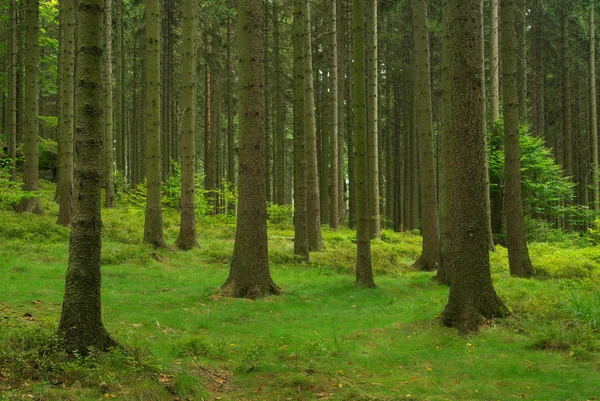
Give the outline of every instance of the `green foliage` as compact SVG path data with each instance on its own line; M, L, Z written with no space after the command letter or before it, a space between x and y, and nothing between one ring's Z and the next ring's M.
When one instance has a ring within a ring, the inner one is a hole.
M591 244L596 246L600 245L600 216L593 221L591 226L589 229L589 233L588 237L590 241Z
M279 205L269 202L267 205L267 214L269 223L274 224L282 224L280 223L292 224L293 222L294 209L292 205Z
M553 216L560 216L567 212L573 215L581 216L583 211L576 209L568 210L560 206L561 202L573 199L574 184L564 175L560 166L556 164L550 150L546 148L542 139L528 134L528 126L522 126L520 130L521 165L523 199L525 207L530 207L535 214L547 214ZM488 134L488 162L491 185L490 191L502 191L504 179L504 152L499 144L504 140L501 136L494 138L490 130ZM503 122L501 118L498 122L498 132L503 133Z

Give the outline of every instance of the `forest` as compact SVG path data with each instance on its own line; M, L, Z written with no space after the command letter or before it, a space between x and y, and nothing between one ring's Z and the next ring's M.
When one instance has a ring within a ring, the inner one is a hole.
M600 399L600 188L598 142L595 0L0 0L0 273L0 400L289 401L593 400Z

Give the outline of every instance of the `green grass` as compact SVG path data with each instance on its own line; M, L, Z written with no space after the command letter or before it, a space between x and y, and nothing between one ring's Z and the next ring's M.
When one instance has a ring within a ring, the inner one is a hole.
M272 275L284 294L257 301L222 298L218 289L227 276L235 226L204 219L199 222L200 249L189 252L157 251L141 244L143 219L134 206L124 207L104 212L103 275L103 314L106 327L125 349L73 359L63 354L54 335L60 311L68 251L68 230L54 225L55 216L52 210L43 217L0 211L0 272L4 280L0 296L0 400L255 400L338 400L342 401L443 400L584 400L600 398L600 286L598 281L597 252L594 248L564 249L556 245L536 244L532 248L533 261L552 256L553 271L569 271L559 263L590 263L587 276L544 274L542 279L513 279L507 274L505 249L492 256L493 275L498 293L513 312L510 318L491 322L479 335L463 337L438 322L448 297L448 289L431 282L431 273L417 273L408 268L421 249L418 235L384 232L383 239L372 243L378 288L369 290L353 286L354 232L323 230L327 251L311 255L311 265L299 263L293 255L292 228L280 224L269 227ZM171 243L177 234L176 211L167 210L164 229Z

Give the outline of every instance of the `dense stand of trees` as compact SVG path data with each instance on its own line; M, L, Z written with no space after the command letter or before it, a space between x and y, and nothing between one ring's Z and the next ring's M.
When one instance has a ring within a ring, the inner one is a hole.
M4 0L1 5L3 26L0 30L2 142L11 180L22 179L25 196L16 210L43 213L38 197L40 166L40 137L57 142L58 223L73 226L72 253L77 256L77 236L98 222L90 203L99 202L98 190L104 188L106 208L119 204L117 193L142 184L147 196L144 242L167 249L162 230L161 185L168 179L181 179L181 231L175 246L184 250L196 247L196 215L237 213L238 223L232 269L223 290L230 295L255 298L280 291L269 275L266 232L266 203L294 206L295 254L309 263L310 253L323 249L322 223L334 230L344 226L357 229L357 284L374 287L369 241L381 236L381 229L422 230L424 248L415 268L438 271L435 279L452 287L443 322L466 331L475 330L481 320L507 312L494 292L490 279L488 251L496 242L508 246L511 274L527 278L533 274L526 243L526 222L534 218L566 230L586 230L600 208L595 57L595 3L570 0L293 0L187 1L159 0L59 0ZM522 153L520 143L527 135L539 138L550 150L557 168L552 176L536 169L540 157ZM75 258L69 264L70 277L80 271Z

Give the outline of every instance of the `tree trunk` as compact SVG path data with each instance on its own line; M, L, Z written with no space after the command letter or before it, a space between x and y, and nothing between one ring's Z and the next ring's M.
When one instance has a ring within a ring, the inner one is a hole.
M306 160L306 141L304 127L304 103L303 99L304 93L304 12L304 0L294 0L294 29L293 33L294 49L294 101L293 108L294 112L293 119L294 149L294 222L295 230L294 253L302 258L308 263L309 259L307 201Z
M279 0L273 3L273 29L274 51L274 76L273 78L275 87L274 100L275 118L273 138L274 142L273 166L274 172L274 202L279 205L286 205L285 194L285 117L285 107L283 99L282 76L281 48L280 41Z
M329 222L331 229L337 229L339 224L339 191L338 187L339 183L339 173L338 154L339 150L338 143L338 135L339 121L338 116L339 108L338 67L337 16L337 1L334 0L329 3L329 16L330 36L329 57L330 61L329 70L329 102L328 106L330 109L329 117L330 121L330 158L331 162L330 169L330 187Z
M569 33L568 31L569 25L570 3L564 5L562 25L562 111L563 133L564 166L565 174L569 177L573 177L573 138L571 112L571 82L569 74L569 65L571 61L569 58ZM572 231L573 228L570 214L568 210L564 217L565 230ZM565 200L565 206L571 206L572 202L569 200Z
M103 0L83 0L78 3L78 19L77 124L75 143L74 187L76 192L74 199L74 210L69 249L69 260L62 308L59 327L59 335L63 338L65 349L70 353L85 355L93 348L100 351L106 351L109 347L117 345L104 328L101 313L101 209L100 205L103 171L103 150L104 125L102 64L103 48Z
M503 85L504 142L505 152L505 184L504 188L505 196L504 209L506 222L507 240L509 259L509 264L511 275L519 277L530 277L534 274L527 247L521 188L521 170L519 136L519 107L517 75L517 55L516 51L517 43L515 28L515 15L517 11L516 0L502 0L501 11L502 39L502 51L503 63L502 67Z
M264 49L264 16L262 0L238 0L239 48L239 114L240 136L239 161L239 194L238 219L233 256L229 275L221 290L228 296L255 299L271 294L279 294L280 290L273 281L269 272L266 203L265 158L266 150L265 127L264 68L262 56Z
M39 151L38 147L39 139L39 127L38 123L39 109L38 86L38 56L39 24L38 20L39 8L39 0L26 0L26 43L25 66L25 97L24 102L26 106L24 110L24 154L25 158L23 178L24 182L23 190L27 192L34 192L39 190ZM16 208L17 212L32 212L36 214L43 214L44 212L38 197L34 195L23 199Z
M381 229L380 224L379 195L379 172L378 149L378 87L377 38L377 0L365 0L366 36L366 48L367 106L367 130L368 152L368 199L370 219L371 234L372 238L379 238Z
M106 51L105 84L105 127L104 168L105 208L113 208L115 201L114 170L114 151L113 128L113 95L112 58L112 54L111 50L112 46L112 0L106 0L105 17L105 47Z
M10 181L17 182L16 167L16 154L17 118L17 43L16 39L17 33L16 27L17 21L17 9L16 0L10 0L10 49L11 55L9 96L10 100L9 127L8 156L10 159Z
M453 201L450 206L450 243L447 261L452 275L449 299L441 319L445 325L455 327L462 333L477 331L484 320L505 315L508 311L496 294L491 281L489 258L489 227L486 221L487 172L484 124L483 71L483 21L482 2L478 0L448 0L448 80L449 95L453 100L453 107L448 109L447 141L449 156L447 172Z
M338 190L338 225L343 227L345 223L346 208L345 193L345 174L344 169L345 165L344 150L345 119L344 106L346 95L346 87L347 83L346 74L346 42L346 13L345 0L336 0L336 12L337 68L338 88L337 101L337 115L338 119L337 123L338 137L337 141L338 145L338 182L337 186Z
M181 170L182 180L181 187L180 232L176 244L179 249L187 250L197 247L195 208L195 174L196 170L195 149L195 140L196 108L195 95L196 91L195 74L196 61L195 54L196 16L197 0L184 0L183 9L182 82L182 125L181 129L182 141L182 163Z
M231 47L233 46L231 38L231 18L228 18L227 23L227 54L226 58L227 78L227 150L227 181L230 186L230 190L234 192L235 186L235 144L234 119L233 90L233 68L231 54ZM235 211L235 205L233 202L228 206Z
M353 0L353 55L354 61L353 65L354 87L354 123L356 139L355 152L356 178L357 251L356 274L357 285L364 287L375 287L372 269L370 242L372 235L371 216L369 212L370 204L368 197L369 186L368 155L367 104L366 99L365 76L366 70L365 59L366 53L364 37L365 31L365 0Z
M115 121L116 153L117 157L116 162L116 167L119 172L125 174L125 158L126 154L125 150L124 129L124 117L123 113L124 93L124 87L123 74L125 67L123 63L123 0L115 0L116 33L115 54L115 86L116 90L115 107Z
M440 265L440 247L437 208L437 191L432 118L429 46L427 23L427 6L425 0L413 0L415 55L415 84L414 89L416 96L416 128L419 141L419 152L421 203L423 243L421 255L414 265L418 270L433 271Z
M145 7L145 31L146 37L145 60L146 82L146 96L145 100L146 110L146 161L147 195L144 234L144 242L158 248L167 246L165 242L163 234L161 194L161 138L160 131L161 127L160 78L160 24L159 13L160 7L159 0L147 0Z
M304 94L304 132L306 143L306 147L307 217L308 238L309 248L310 251L319 251L324 249L324 245L321 232L320 203L317 158L317 149L315 123L315 118L312 55L311 32L309 0L304 0Z
M522 125L528 123L528 103L527 94L528 90L527 73L527 21L526 17L527 13L527 0L519 0L518 5L518 12L516 22L518 38L518 56L517 60L519 103L519 117Z
M593 4L590 9L589 22L589 57L590 79L590 131L592 146L592 159L591 163L592 173L592 199L593 209L596 213L600 212L600 182L598 162L599 162L598 147L597 112L596 76L595 53L596 55L595 44L595 10Z

